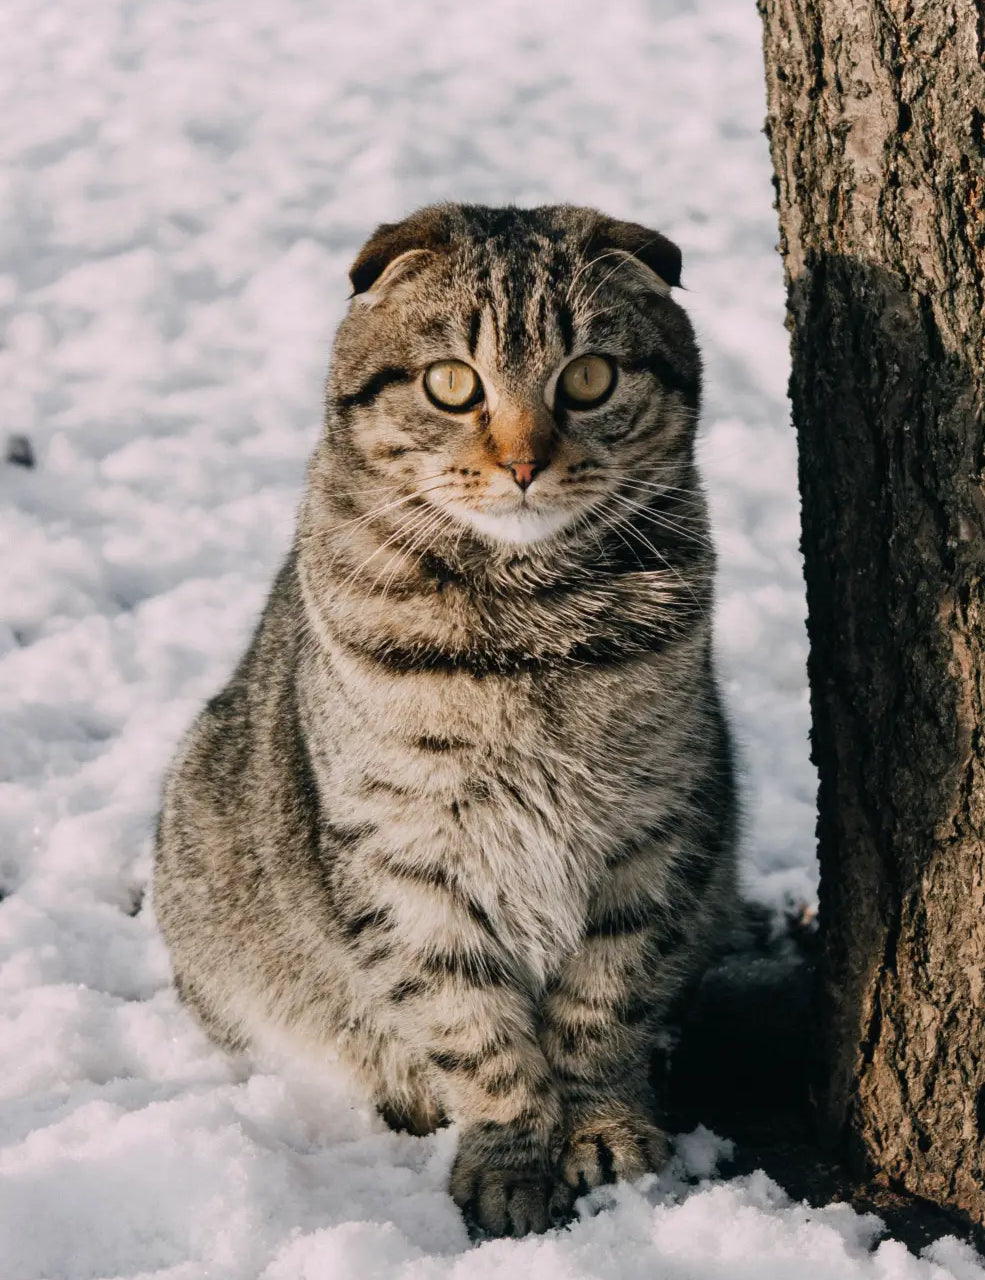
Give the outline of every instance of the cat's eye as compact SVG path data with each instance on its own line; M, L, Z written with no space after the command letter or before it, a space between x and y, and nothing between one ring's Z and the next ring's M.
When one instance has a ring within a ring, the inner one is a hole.
M574 358L562 371L558 383L562 399L574 409L594 407L608 397L615 384L615 369L610 359L597 355L585 355Z
M463 412L478 404L484 397L483 386L477 374L469 365L457 360L444 360L430 365L424 373L424 387L430 399L439 407L455 412Z

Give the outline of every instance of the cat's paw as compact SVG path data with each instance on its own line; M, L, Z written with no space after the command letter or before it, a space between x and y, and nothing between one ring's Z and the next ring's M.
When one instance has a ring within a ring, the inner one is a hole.
M503 1126L500 1141L490 1145L488 1125L463 1132L450 1179L450 1193L461 1210L470 1235L474 1239L509 1236L516 1237L543 1232L568 1220L574 1199L570 1189L558 1177L553 1160L546 1150L532 1160L529 1152L518 1150L511 1154L507 1125Z
M452 1194L461 1211L471 1238L477 1240L498 1237L520 1237L533 1233L542 1233L569 1220L574 1198L570 1188L559 1182L554 1174L536 1170L514 1169L493 1169L473 1172L466 1183L457 1183L453 1173Z
M648 1172L658 1172L666 1162L669 1154L668 1138L663 1131L642 1116L614 1116L585 1117L570 1133L561 1156L561 1169L565 1182L579 1194L599 1185L617 1180L633 1180Z

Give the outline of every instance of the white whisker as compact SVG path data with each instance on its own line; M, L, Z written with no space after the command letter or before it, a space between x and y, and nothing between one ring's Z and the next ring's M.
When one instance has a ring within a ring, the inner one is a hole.
M344 591L354 579L358 577L367 566L373 560L404 533L407 524L398 525L398 528L352 571L339 586L339 591ZM430 509L424 512L414 514L413 519L418 516L430 514Z
M395 578L398 571L400 554L410 554L415 556L419 564L421 556L427 553L433 544L433 534L453 523L453 517L435 507L430 522L414 530L408 543L387 563L397 562L393 570L384 582L379 594L380 599L384 598ZM422 539L426 540L425 545L420 547ZM381 575L373 583L374 588Z
M630 499L623 494L613 493L612 498L619 502L629 510L643 517L667 531L708 550L712 549L711 541L706 534L692 530L653 510L643 504Z
M399 571L401 558L415 554L418 539L422 533L428 534L442 523L443 513L437 508L429 507L408 520L401 528L399 533L405 540L394 554L387 561L368 588L370 594L375 593L377 586L392 565L393 569L386 578L383 588L379 594L379 598L383 598Z
M668 572L674 575L696 604L700 603L691 586L682 575L652 543L627 519L610 511L606 515L606 519L617 523L652 552L665 567Z
M607 250L593 258L584 262L574 273L568 287L565 297L565 301L572 302L572 291L584 272L607 258L613 257L622 254L624 250L616 248Z
M412 501L442 488L449 487L453 482L449 481L444 483L432 485L416 491L390 503L384 504L361 516L332 526L333 533L346 530L350 533L385 513L403 506ZM332 561L341 553L341 546Z

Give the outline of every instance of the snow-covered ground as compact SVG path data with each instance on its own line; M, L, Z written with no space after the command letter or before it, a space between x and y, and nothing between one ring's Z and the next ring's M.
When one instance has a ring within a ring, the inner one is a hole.
M588 203L663 229L684 247L688 305L707 354L707 411L701 446L721 549L718 649L746 767L748 891L773 906L814 897L813 816L794 453L784 393L788 359L766 147L757 14L751 0L498 0L494 5L445 0L5 0L0 19L0 432L30 436L38 468L0 465L0 1089L0 1280L240 1280L581 1278L982 1280L985 1272L964 1247L945 1241L915 1260L844 1206L809 1212L763 1177L715 1180L722 1142L702 1131L681 1139L674 1165L659 1179L602 1195L567 1232L471 1249L444 1186L455 1134L421 1140L389 1133L333 1066L316 1082L228 1060L177 1005L149 905L150 837L162 771L178 736L236 659L289 539L306 456L318 432L321 386L331 335L345 304L347 267L371 227L435 199Z

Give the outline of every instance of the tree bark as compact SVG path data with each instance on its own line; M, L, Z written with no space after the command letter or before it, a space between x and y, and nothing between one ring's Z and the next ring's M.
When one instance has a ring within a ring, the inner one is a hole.
M765 27L768 120L787 282L793 361L790 393L799 446L815 763L819 774L819 847L822 955L819 1006L824 1061L818 1101L822 1134L861 1174L985 1220L985 548L985 0L758 0Z

